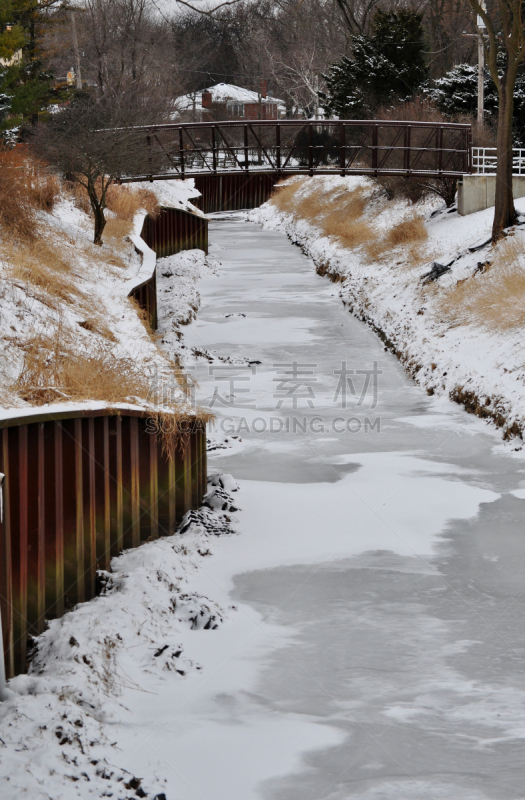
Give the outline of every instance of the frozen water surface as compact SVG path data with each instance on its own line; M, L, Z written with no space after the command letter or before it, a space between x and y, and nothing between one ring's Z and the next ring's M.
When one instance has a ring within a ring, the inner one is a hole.
M187 329L186 343L225 358L262 363L216 371L201 361L197 367L200 400L208 403L217 388L218 439L241 427L242 444L210 453L210 467L232 473L240 484L239 535L218 540L199 584L226 603L239 603L239 611L218 632L196 632L194 657L204 665L203 673L142 702L140 736L130 733L127 763L155 765L169 777L169 800L429 800L516 800L524 797L525 679L524 575L525 569L525 479L521 457L500 447L498 435L451 403L428 397L409 380L372 331L348 314L337 295L337 286L316 275L311 262L282 234L265 231L234 216L210 224L211 251L223 262L219 277L209 277L200 285L202 304L197 321ZM335 395L342 361L349 371L379 369L376 405L371 389L359 405L364 376L350 375L345 410ZM297 389L296 410L281 371L294 361L311 372L304 377L312 391ZM286 430L293 417L306 421L307 432ZM229 376L249 378L230 385ZM339 432L351 418L351 431Z

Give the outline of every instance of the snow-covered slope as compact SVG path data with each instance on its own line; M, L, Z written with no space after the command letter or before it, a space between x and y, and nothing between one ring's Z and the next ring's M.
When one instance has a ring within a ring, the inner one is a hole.
M387 202L383 199L370 201L363 218L379 236L386 235L393 226L416 212L424 217L429 239L419 247L415 261L409 244L392 245L374 258L366 244L349 248L322 230L316 220L308 219L291 210L281 211L273 200L251 213L251 218L269 228L284 230L315 262L319 271L340 283L340 296L350 311L373 326L389 348L395 352L413 377L432 394L445 394L465 405L468 410L493 421L503 428L505 438L522 433L525 427L525 361L522 342L524 321L520 316L523 299L522 273L525 280L525 231L518 226L509 233L513 236L495 248L490 243L493 208L463 218L436 200L415 207L400 199ZM373 194L378 189L363 178L319 177L303 182L297 194L297 203L311 195L329 196L334 190L352 192L361 187ZM429 275L435 263L444 268L441 276ZM525 199L515 201L517 210L525 214Z
M174 368L147 331L128 295L133 288L150 277L155 266L155 254L139 239L144 215L138 213L132 235L126 238L106 236L104 246L99 248L92 243L92 221L87 214L76 206L70 196L64 194L51 213L39 212L40 233L34 243L18 245L4 237L0 244L0 378L0 405L5 409L27 409L36 403L41 404L43 391L47 402L75 403L100 399L90 396L88 386L85 398L53 388L53 382L48 376L59 361L76 357L97 358L125 373L131 368L145 387L152 376L170 381ZM189 201L198 194L191 181L165 181L154 184L145 184L145 188L156 191L160 204L199 212ZM142 402L142 397L120 397L121 401ZM36 360L40 363L40 375L36 374Z

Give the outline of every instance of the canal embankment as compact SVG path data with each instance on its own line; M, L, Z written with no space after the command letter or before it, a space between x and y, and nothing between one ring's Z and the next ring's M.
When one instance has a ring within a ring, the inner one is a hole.
M251 219L270 229L282 230L314 261L317 271L337 283L341 299L351 313L369 324L383 340L385 347L395 353L411 377L431 395L447 396L463 405L468 411L501 427L505 439L522 437L525 426L525 368L522 352L521 333L525 317L522 300L525 276L525 231L518 225L495 247L490 241L493 210L489 209L464 217L435 197L413 204L402 198L390 199L384 187L365 178L319 177L293 178L280 187L270 201L251 213ZM517 211L525 213L525 200L516 200Z

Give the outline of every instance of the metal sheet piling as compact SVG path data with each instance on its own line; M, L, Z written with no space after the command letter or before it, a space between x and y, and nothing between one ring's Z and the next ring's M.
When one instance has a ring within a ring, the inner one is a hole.
M69 411L3 420L0 444L0 473L4 474L2 516L0 522L0 605L4 662L7 679L27 670L30 637L43 631L47 622L96 594L96 569L109 569L110 557L140 542L173 533L187 511L200 505L206 489L206 447L205 424L200 422L181 433L175 451L169 454L163 445L162 434L148 418L147 412L104 409L78 412Z

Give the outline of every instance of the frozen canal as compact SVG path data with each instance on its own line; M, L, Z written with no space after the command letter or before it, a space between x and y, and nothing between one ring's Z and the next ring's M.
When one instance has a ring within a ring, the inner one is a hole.
M217 439L239 433L243 443L210 452L210 468L229 472L239 481L239 536L222 538L205 564L208 583L240 607L219 631L196 633L195 656L204 665L203 673L186 683L175 711L153 729L140 758L170 765L168 800L513 800L524 797L525 679L525 488L522 456L501 445L499 435L449 402L431 398L413 384L371 330L351 316L339 300L337 286L316 275L312 263L280 233L266 232L233 216L210 224L211 251L222 263L221 275L207 277L200 286L202 304L197 321L186 330L185 343L225 359L198 363L199 399L212 404L218 418Z

